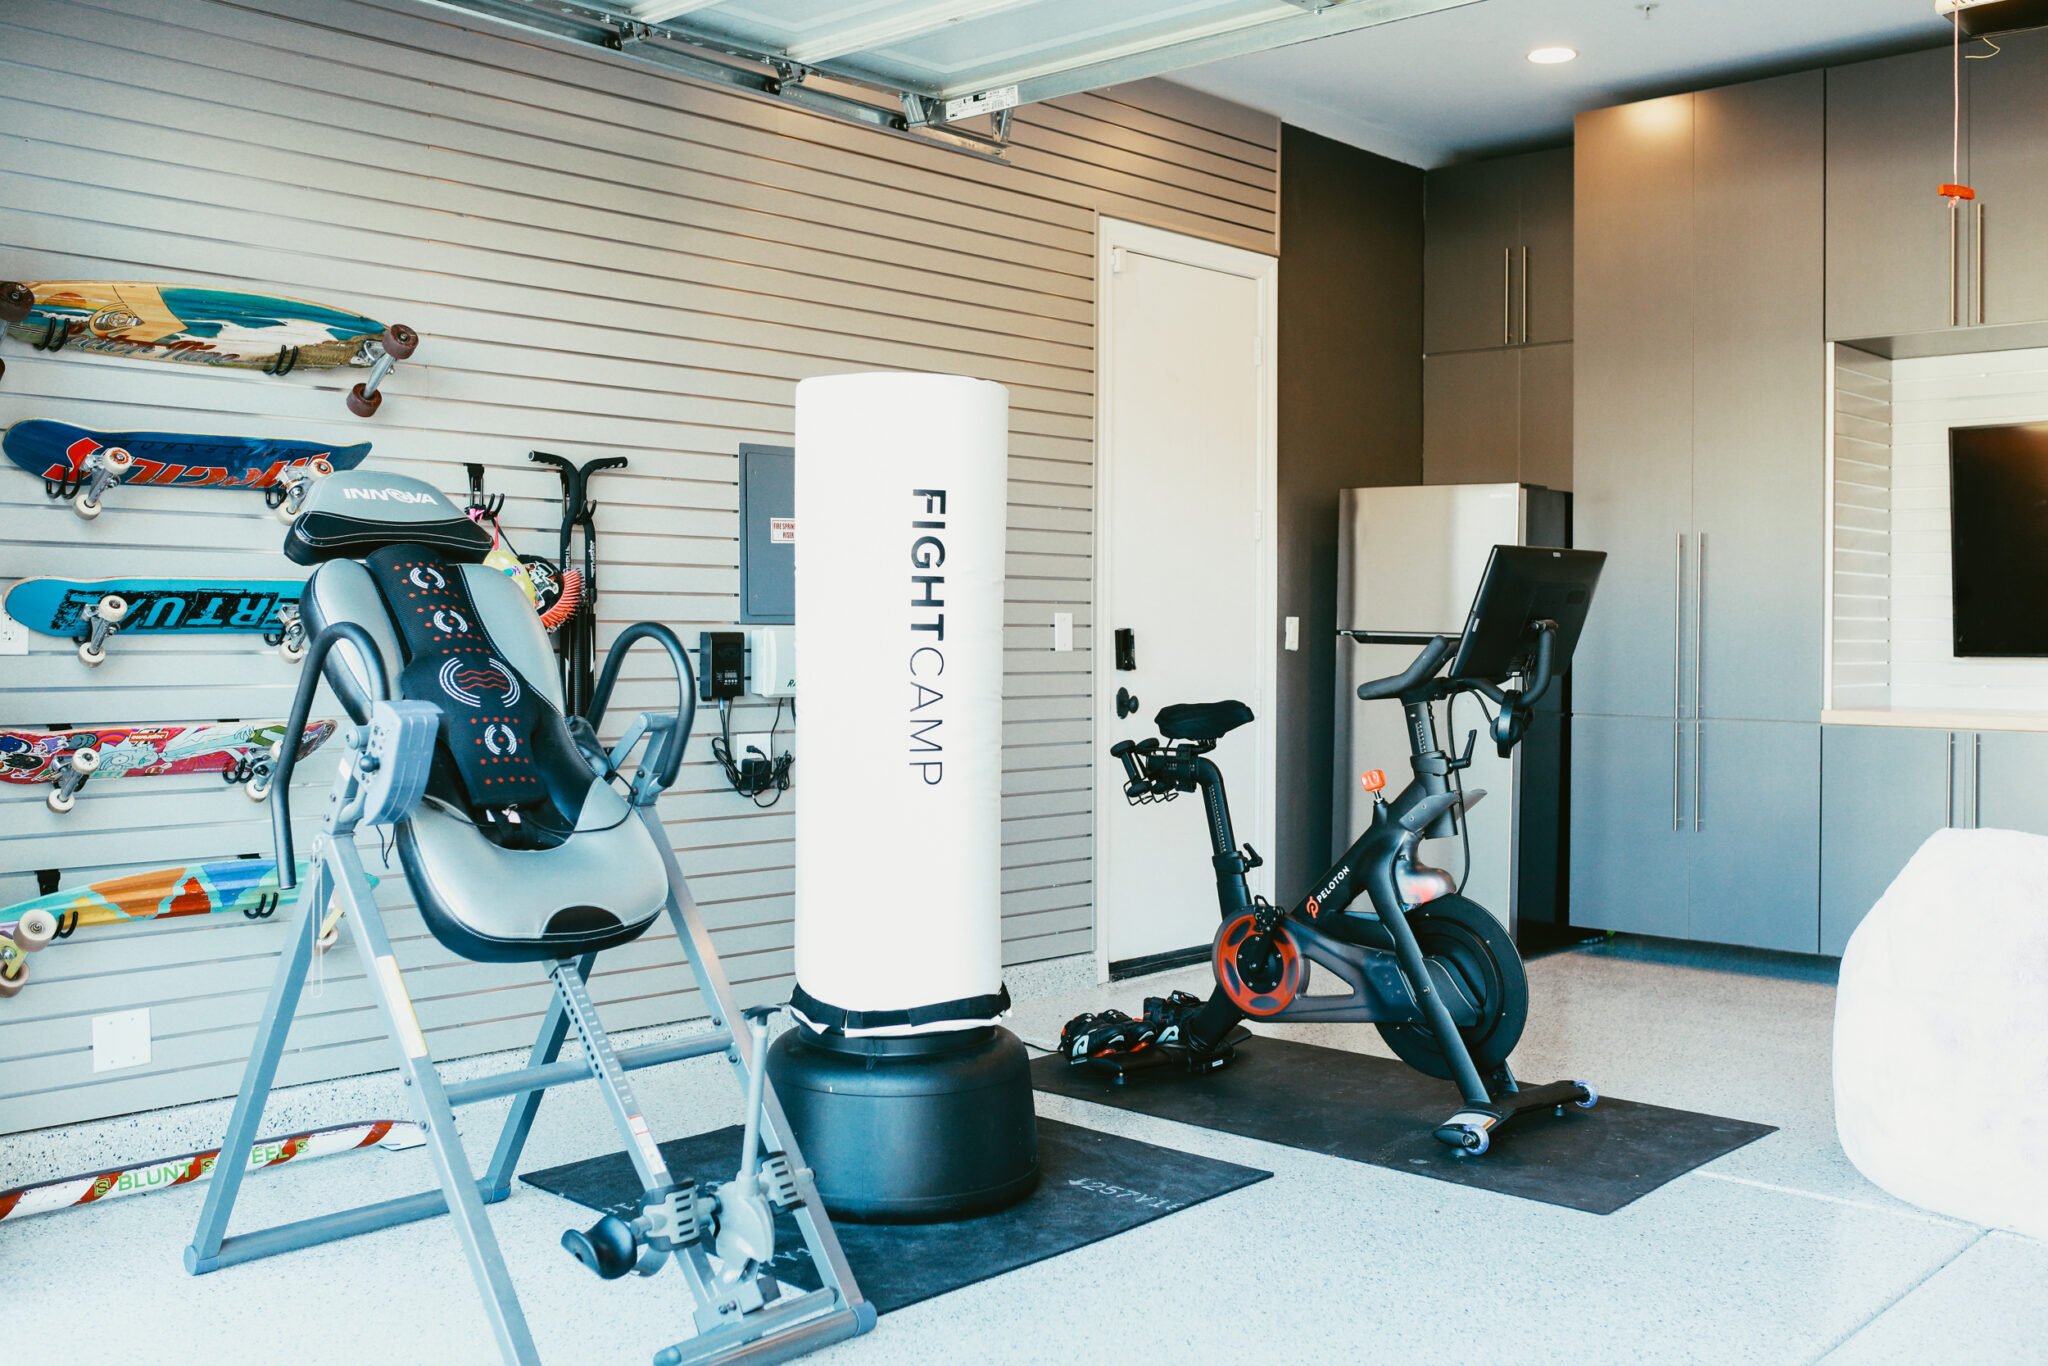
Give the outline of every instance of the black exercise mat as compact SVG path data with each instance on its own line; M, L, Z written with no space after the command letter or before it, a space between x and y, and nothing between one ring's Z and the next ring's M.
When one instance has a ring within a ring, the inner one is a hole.
M1612 1213L1692 1169L1774 1131L1774 1127L1602 1096L1594 1110L1527 1114L1495 1134L1490 1151L1478 1158L1461 1156L1433 1137L1433 1129L1459 1107L1454 1085L1427 1077L1394 1060L1260 1036L1242 1045L1230 1067L1198 1077L1167 1066L1135 1074L1121 1086L1094 1069L1071 1066L1056 1054L1032 1062L1036 1089L1211 1129L1597 1214Z
M864 1296L886 1313L1101 1240L1270 1177L1273 1173L1177 1151L1040 1117L1037 1124L1041 1179L1031 1197L1008 1210L958 1223L895 1226L836 1223L839 1240ZM624 1151L526 1174L523 1181L586 1206L622 1215L638 1212L640 1187ZM738 1154L740 1131L736 1126L659 1145L670 1168L712 1183L730 1179ZM821 1284L793 1218L784 1215L777 1220L776 1277L807 1290Z

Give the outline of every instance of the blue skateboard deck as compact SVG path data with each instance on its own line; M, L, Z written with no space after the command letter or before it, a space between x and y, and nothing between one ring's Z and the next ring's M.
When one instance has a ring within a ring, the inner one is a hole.
M355 468L370 454L371 442L335 447L309 441L153 432L101 432L47 419L32 419L14 423L0 439L0 451L24 470L57 485L76 485L84 475L89 458L103 449L121 449L134 459L133 471L122 483L250 489L267 489L283 485L293 473L322 458L336 470Z
M286 628L281 609L296 608L305 583L298 580L210 580L132 577L79 580L48 577L27 579L13 585L5 595L6 614L29 629L44 634L76 639L90 632L87 610L112 595L125 600L128 608L119 623L121 633L251 633L281 638Z

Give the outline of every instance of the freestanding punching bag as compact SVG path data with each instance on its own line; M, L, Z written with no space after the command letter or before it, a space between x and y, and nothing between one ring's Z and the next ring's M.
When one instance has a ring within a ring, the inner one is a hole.
M1000 789L1008 417L1006 389L970 378L890 373L822 377L799 383L796 404L796 630L803 673L795 743L803 764L796 813L794 1028L771 1049L768 1070L831 1213L860 1221L909 1222L954 1219L1006 1206L1030 1192L1039 1171L1028 1058L1021 1042L997 1022L1009 1005L1000 958Z

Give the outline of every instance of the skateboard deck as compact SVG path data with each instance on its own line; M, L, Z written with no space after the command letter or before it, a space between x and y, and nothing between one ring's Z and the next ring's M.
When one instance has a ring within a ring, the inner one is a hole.
M282 296L196 286L138 282L64 281L10 283L0 302L15 301L0 318L19 310L24 289L30 294L24 314L8 320L7 334L44 350L73 349L120 356L206 366L261 369L281 374L298 367L372 366L386 350L387 325L352 311Z
M0 730L0 781L27 784L58 782L77 767L93 777L142 776L217 773L232 783L266 779L270 764L270 747L284 734L285 722L273 720L235 723L227 722L39 730ZM317 720L307 724L299 751L302 756L318 748L337 728L332 720ZM87 750L94 754L89 770L76 758Z
M36 911L47 912L58 921L57 938L66 938L78 928L200 915L238 913L249 919L264 919L295 902L298 889L279 891L275 859L234 859L171 867L99 881L81 888L63 889L0 909L0 935L11 935L24 916ZM298 864L300 885L308 881L310 864Z
M24 1217L206 1180L210 1176L219 1152L218 1148L126 1167L120 1167L0 1190L0 1219ZM374 1146L415 1147L421 1142L419 1126L410 1121L385 1119L340 1125L258 1140L252 1148L246 1171L256 1171L293 1160L305 1160Z
M120 632L142 634L194 634L251 633L282 640L287 626L285 608L296 608L305 583L299 580L214 580L126 577L86 580L40 577L21 580L5 592L5 613L24 626L41 634L77 639L91 632L88 608L95 609L108 597L121 599L126 609L117 622Z
M337 470L358 467L372 450L369 442L337 447L309 441L140 431L102 432L48 419L32 419L14 423L0 439L0 448L16 465L54 485L76 485L84 479L90 457L105 449L121 449L132 458L131 470L120 483L265 490L286 484L292 474L321 459Z

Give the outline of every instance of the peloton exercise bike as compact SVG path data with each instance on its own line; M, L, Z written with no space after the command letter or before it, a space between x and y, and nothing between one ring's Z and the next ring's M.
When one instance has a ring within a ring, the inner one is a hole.
M1366 774L1375 802L1371 825L1291 911L1251 895L1245 875L1264 860L1235 841L1222 774L1208 756L1222 736L1254 718L1241 701L1167 706L1155 718L1162 736L1111 748L1126 770L1125 796L1136 805L1199 790L1207 816L1222 923L1211 948L1216 987L1208 1001L1182 1025L1177 1042L1195 1071L1209 1070L1242 1020L1372 1022L1399 1058L1424 1074L1456 1083L1464 1105L1435 1129L1435 1137L1466 1155L1487 1152L1494 1130L1521 1114L1595 1106L1598 1092L1583 1080L1520 1088L1507 1063L1527 1019L1528 989L1523 964L1506 927L1489 911L1458 894L1458 881L1415 857L1421 839L1455 837L1460 819L1484 794L1463 792L1457 776L1470 763L1476 730L1460 755L1443 752L1436 733L1434 704L1470 692L1496 705L1490 734L1504 757L1521 741L1533 708L1568 668L1605 556L1601 552L1497 545L1460 636L1344 631L1360 643L1421 645L1421 652L1406 672L1359 686L1360 700L1399 700L1406 714L1413 779L1389 802ZM1308 995L1312 963L1333 974L1344 992Z
M553 652L533 606L508 577L483 563L493 538L432 487L410 478L354 470L320 481L293 525L285 550L296 563L317 564L301 602L312 637L273 779L272 813L281 887L294 885L289 780L315 691L324 679L351 720L311 860L308 894L297 900L233 1114L185 1263L193 1275L434 1215L451 1214L503 1360L537 1366L539 1355L484 1207L509 1197L520 1153L547 1088L593 1079L643 1188L639 1212L563 1234L563 1247L602 1278L679 1269L695 1333L653 1354L655 1365L782 1361L873 1327L877 1312L861 1296L765 1073L766 1010L740 1011L662 824L656 802L677 778L698 695L687 652L667 626L640 622L616 637L586 708L565 717ZM439 1188L231 1236L229 1220L312 960L315 935L330 901L338 900L426 1143ZM407 889L435 940L466 961L543 965L553 998L526 1063L518 1069L447 1083L434 1063L356 844L359 834L393 842ZM670 1171L627 1081L628 1070L722 1052L747 1098L736 1176L715 1184ZM615 1050L586 986L597 953L638 938L665 914L691 970L712 1029L668 1042ZM645 641L667 653L678 691L674 713L643 712L608 750L597 738L628 650ZM452 1107L508 1097L513 1101L486 1172L471 1170ZM822 1285L807 1292L772 1276L777 1214L791 1214ZM560 1057L572 1031L581 1055Z

